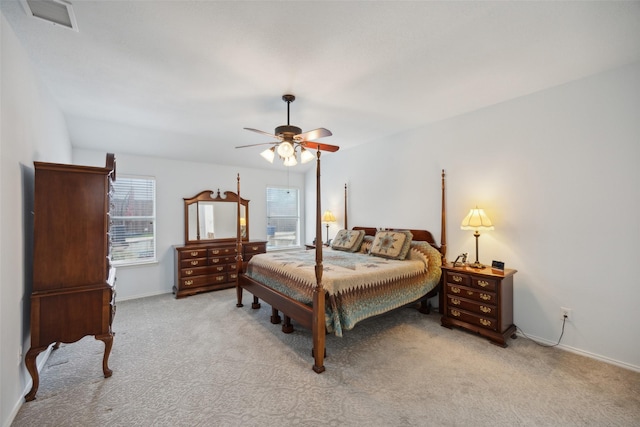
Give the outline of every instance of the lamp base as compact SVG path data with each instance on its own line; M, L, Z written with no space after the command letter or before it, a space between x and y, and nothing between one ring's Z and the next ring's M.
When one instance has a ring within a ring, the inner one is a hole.
M471 264L470 264L467 266L473 268L482 269L486 267L486 266L482 264L477 261L475 263Z

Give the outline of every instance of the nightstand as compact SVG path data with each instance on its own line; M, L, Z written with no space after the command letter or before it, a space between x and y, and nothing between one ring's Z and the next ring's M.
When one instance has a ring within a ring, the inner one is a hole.
M487 338L493 343L507 348L507 337L516 338L515 332L516 328L513 322L513 277L517 270L505 269L504 272L487 267L482 269L471 268L467 266L455 267L450 264L442 267L444 278L444 307L441 325L449 328L456 326L475 332Z

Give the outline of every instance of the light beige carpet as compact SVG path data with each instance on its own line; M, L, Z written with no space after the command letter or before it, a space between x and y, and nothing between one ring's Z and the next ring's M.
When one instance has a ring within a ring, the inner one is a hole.
M114 376L104 380L101 367L103 344L89 337L54 351L43 370L36 401L23 404L12 425L17 426L55 425L60 426L446 426L640 426L640 374L553 348L542 348L520 336L504 350L471 333L443 328L436 313L426 316L409 307L358 324L342 338L328 335L326 372L319 375L311 371L311 334L302 328L287 336L269 322L270 308L250 309L250 295L245 294L245 308L235 308L235 289L231 289L175 300L170 294L119 303L113 327L116 332L110 363Z

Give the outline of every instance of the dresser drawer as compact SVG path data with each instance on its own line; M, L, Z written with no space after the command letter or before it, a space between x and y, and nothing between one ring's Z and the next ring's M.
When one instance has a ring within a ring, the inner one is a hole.
M454 285L450 283L447 283L447 295L456 296L464 298L471 299L489 304L497 304L497 294L493 292L483 291L474 288L462 286Z
M235 263L235 256L222 256L220 257L213 257L209 258L209 264L212 265L220 265L224 264Z
M227 255L234 255L238 252L236 247L221 247L219 248L213 248L209 249L209 253L211 257L215 257Z
M227 265L213 265L215 266L210 266L190 268L185 268L180 270L180 278L186 278L198 276L208 275L223 274L227 272Z
M447 272L446 280L448 284L449 283L457 285L468 286L471 284L470 278L468 275L455 272Z
M497 307L494 305L486 304L471 300L451 295L448 295L448 306L452 308L457 308L476 313L489 318L496 318L497 314Z
M212 284L222 283L227 282L227 273L221 274L215 274L199 276L182 278L179 281L179 285L181 289L197 287Z
M184 259L180 261L180 264L181 268L191 268L196 267L207 266L208 262L207 258L194 258L190 259Z
M205 248L201 248L195 249L196 248L188 250L183 250L179 251L179 256L180 260L183 260L193 258L206 258L207 256L207 249Z

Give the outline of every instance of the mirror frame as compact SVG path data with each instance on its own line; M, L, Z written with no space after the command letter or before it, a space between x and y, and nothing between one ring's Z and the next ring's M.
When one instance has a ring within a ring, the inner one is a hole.
M189 205L203 201L210 202L237 203L239 202L245 208L246 230L242 239L244 241L249 241L249 200L239 197L236 193L229 191L224 191L224 197L222 197L219 189L218 188L217 193L212 190L205 190L190 198L183 198L184 202L184 219L185 245L192 245L215 242L228 241L236 241L238 237L224 238L220 238L193 240L189 240ZM212 196L216 193L215 197Z

